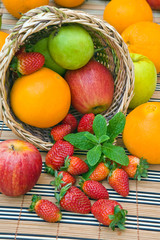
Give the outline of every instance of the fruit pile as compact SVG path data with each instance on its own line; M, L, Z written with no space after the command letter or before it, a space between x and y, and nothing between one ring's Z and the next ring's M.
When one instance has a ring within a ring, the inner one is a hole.
M55 197L60 208L49 200L44 200L39 196L33 196L30 211L34 211L47 222L55 222L60 221L62 217L61 208L72 212L84 214L91 212L99 222L113 229L117 226L123 230L127 212L117 201L109 199L108 191L100 181L107 180L108 184L119 194L123 197L127 197L129 193L129 178L140 179L147 176L148 163L160 164L159 138L160 130L159 124L160 112L160 103L147 103L155 90L157 79L157 74L160 70L160 61L159 57L160 47L160 26L153 22L152 11L146 0L120 0L111 0L104 10L104 19L114 26L127 44L135 69L135 82L134 95L129 107L134 110L130 112L126 118L120 111L108 123L101 114L111 106L114 94L114 78L108 68L95 60L94 55L96 51L93 40L88 31L78 24L66 24L53 30L34 42L26 42L16 53L10 64L10 74L13 81L10 97L10 101L13 112L18 119L25 123L38 128L49 128L50 134L53 141L53 145L46 155L45 162L45 172L55 177L51 183L56 189ZM42 159L37 149L31 144L18 140L12 140L0 143L0 191L8 196L18 196L27 192L35 185L40 175L42 167ZM131 153L127 156L123 148L115 145L115 140L121 132L124 144ZM86 160L74 155L76 149L87 151ZM83 116L79 119L69 113L70 105ZM57 4L68 7L71 2L55 0ZM19 155L19 150L25 154ZM92 206L90 200L95 200ZM151 4L155 3L150 0L147 0ZM84 2L77 1L76 5ZM73 8L75 1L71 3ZM16 182L15 187L11 185ZM74 185L78 183L79 187Z
M99 62L94 59L94 53L99 50L94 48L94 44L91 36L83 27L78 24L66 24L48 33L49 36L31 41L24 44L16 53L11 62L10 67L13 83L10 94L10 101L13 112L18 119L25 123L38 128L48 128L58 124L65 118L71 106L80 113L83 114L91 112L95 114L101 113L105 111L111 106L114 93L114 79L109 69Z
M126 156L123 148L113 145L114 139L123 129L125 118L122 113L117 113L107 125L105 118L101 115L95 115L91 113L84 115L78 123L77 119L71 114L68 114L62 123L58 126L53 127L51 134L55 142L54 144L47 154L45 161L45 171L55 177L54 181L51 181L51 185L54 185L56 191L55 196L60 207L68 211L84 214L92 212L98 221L103 224L109 226L114 230L117 225L120 229L124 229L125 220L125 216L127 213L117 201L110 200L107 189L102 185L101 181L107 179L110 186L118 193L125 198L129 193L129 177L141 180L141 177L147 177L147 171L148 165L146 160L138 158L132 155ZM40 199L34 195L30 209L32 212L35 208L36 213L45 220L51 222L55 222L61 220L62 214L57 209L56 205L50 202ZM80 157L74 156L74 147L85 150L89 150L87 154L87 160L83 161ZM78 183L79 181L80 189L74 185L77 179ZM91 206L90 199L97 201ZM54 213L50 214L52 208Z

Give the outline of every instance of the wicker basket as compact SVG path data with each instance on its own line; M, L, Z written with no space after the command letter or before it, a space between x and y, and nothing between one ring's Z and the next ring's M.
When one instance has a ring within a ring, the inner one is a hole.
M122 111L125 115L133 93L134 81L134 75L133 64L126 45L123 41L121 37L114 28L105 22L91 15L89 15L83 12L67 9L59 9L49 6L41 6L43 7L36 8L24 14L13 29L10 35L8 36L0 54L0 77L1 81L0 85L1 93L1 107L2 119L11 130L17 135L27 141L31 142L37 147L43 150L49 150L53 144L50 138L50 129L42 129L33 127L25 124L15 117L10 106L9 98L10 90L13 83L9 73L9 65L15 53L21 45L22 45L27 41L36 41L36 39L48 34L56 28L61 26L62 24L73 23L77 23L83 26L90 34L93 40L96 49L98 48L102 50L97 51L95 58L110 69L114 77L115 85L114 99L110 108L106 112L102 113L108 120L114 116L117 112ZM75 115L80 117L80 114L73 109L69 110Z

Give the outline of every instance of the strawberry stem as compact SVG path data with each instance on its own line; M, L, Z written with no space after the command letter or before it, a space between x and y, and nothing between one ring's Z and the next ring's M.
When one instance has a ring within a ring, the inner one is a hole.
M65 163L63 167L60 168L61 171L67 171L68 168L70 164L70 160L71 160L69 156L68 155L65 159Z
M57 201L58 205L59 204L61 199L62 199L68 190L72 185L70 182L69 184L68 184L61 188L60 193L55 193L55 197Z
M32 202L29 208L29 211L32 211L30 212L34 211L36 203L40 200L41 200L41 196L33 195L32 200Z
M109 219L112 220L112 221L109 226L114 232L116 226L122 230L123 230L125 229L124 225L126 220L126 214L128 213L127 210L124 209L120 209L119 205L117 205L117 207L116 205L114 209L114 213L113 215L109 215Z
M142 177L146 178L148 175L148 171L147 171L149 167L149 165L146 159L141 158L140 161L139 165L137 166L137 170L135 175L134 178L135 180L136 178L139 182L141 180L141 176Z
M46 173L51 174L53 176L55 176L55 170L50 167L45 164L47 163L44 164Z
M65 183L66 182L62 181L63 175L61 172L58 176L58 173L55 169L55 180L50 182L50 184L55 186L55 189L56 191L61 189L61 184Z

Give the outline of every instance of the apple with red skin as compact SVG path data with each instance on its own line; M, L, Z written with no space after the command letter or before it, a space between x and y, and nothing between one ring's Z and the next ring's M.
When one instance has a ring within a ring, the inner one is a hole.
M94 60L90 60L86 65L79 69L75 70L68 70L65 75L65 78L69 85L71 92L72 106L79 112L83 114L89 113L93 113L96 114L101 113L109 108L111 104L113 99L114 89L114 81L113 77L111 73L105 66L98 62Z
M19 196L24 194L33 188L33 187L36 183L41 173L42 167L42 159L41 155L36 147L30 143L27 142L22 140L14 139L10 139L12 140L7 140L0 143L0 192L8 196Z
M160 10L160 0L147 0L147 1L151 7L152 9L156 10Z

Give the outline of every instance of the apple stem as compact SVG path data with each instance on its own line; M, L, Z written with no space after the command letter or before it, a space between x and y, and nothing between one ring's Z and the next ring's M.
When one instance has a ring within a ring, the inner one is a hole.
M11 144L10 147L10 149L14 151L15 149L13 144Z

